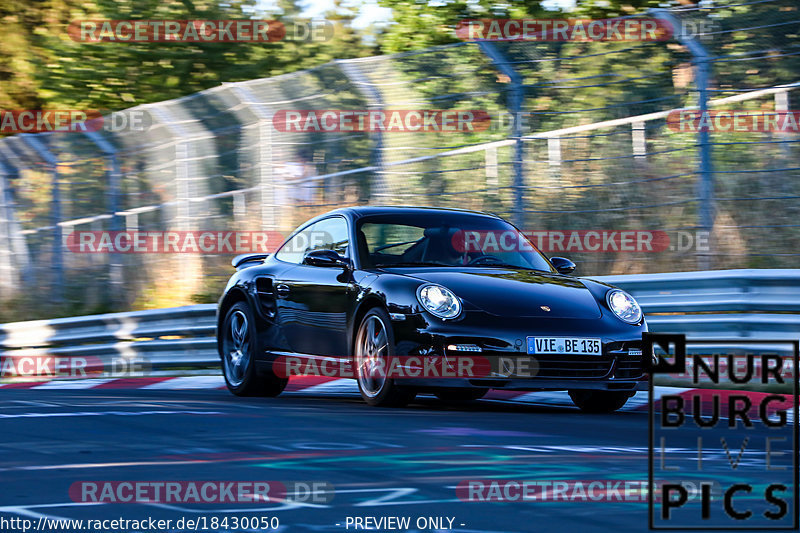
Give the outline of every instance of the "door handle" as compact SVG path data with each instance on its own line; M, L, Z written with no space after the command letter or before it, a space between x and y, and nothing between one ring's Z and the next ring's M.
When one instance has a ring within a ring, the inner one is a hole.
M288 285L284 284L281 283L276 286L276 290L278 297L285 297L289 295L290 289Z

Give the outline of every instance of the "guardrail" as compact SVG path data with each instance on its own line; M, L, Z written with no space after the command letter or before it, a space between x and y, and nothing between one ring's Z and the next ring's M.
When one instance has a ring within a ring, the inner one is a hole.
M651 331L681 333L695 339L749 339L800 340L800 269L742 270L729 270L598 277L594 279L619 286L632 294L643 308Z
M153 368L202 368L218 364L215 335L215 305L210 304L124 313L116 313L46 320L11 323L0 325L0 356L29 357L51 356L62 357L76 356L97 357L102 360L116 358L136 358L148 361Z
M644 309L651 331L681 333L695 339L794 340L800 338L800 269L777 270L731 270L597 277L593 279L619 286L635 296ZM44 356L94 356L104 361L119 358L140 358L156 369L184 369L213 367L218 365L215 336L215 305L209 304L155 310L0 324L0 355L5 357Z

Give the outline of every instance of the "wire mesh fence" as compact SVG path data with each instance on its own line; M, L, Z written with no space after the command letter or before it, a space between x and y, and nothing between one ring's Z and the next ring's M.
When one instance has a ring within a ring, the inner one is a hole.
M0 287L7 302L35 302L39 315L214 301L230 272L228 253L79 253L65 244L78 231L268 231L285 234L309 217L340 206L361 204L426 205L486 210L512 219L550 255L567 255L578 263L582 275L692 270L699 268L787 267L798 258L800 196L797 130L738 131L708 128L705 132L674 126L678 110L701 108L768 113L792 110L793 92L800 84L800 11L793 0L733 1L650 13L673 21L676 29L672 40L642 42L467 42L400 54L340 61L283 76L228 84L179 99L140 106L106 116L102 127L94 132L26 134L0 139ZM375 113L404 113L444 109L490 117L462 128L309 127L308 117L332 113L354 112L355 119ZM654 251L643 245L624 249L610 233L666 232L669 244Z

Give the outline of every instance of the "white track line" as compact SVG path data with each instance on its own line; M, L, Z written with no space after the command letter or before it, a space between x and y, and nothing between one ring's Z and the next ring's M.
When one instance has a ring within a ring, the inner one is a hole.
M91 378L93 379L69 380L55 380L33 387L38 390L78 389L87 389L96 387L114 380L115 379L103 379Z
M322 383L298 390L292 392L315 395L316 394L359 394L357 383L355 380L343 378L323 383Z
M224 378L220 375L213 375L211 376L191 376L179 377L156 383L149 384L141 388L151 390L168 390L191 389L213 389L225 386Z

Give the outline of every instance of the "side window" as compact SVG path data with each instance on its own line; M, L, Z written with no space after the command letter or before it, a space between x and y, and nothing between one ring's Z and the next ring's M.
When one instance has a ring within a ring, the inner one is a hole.
M277 253L275 257L280 260L289 263L300 264L304 256L310 237L311 232L315 224L296 234L286 243L285 243Z
M328 249L333 250L343 256L348 256L349 246L349 240L347 228L347 224L344 218L336 216L323 220L313 225L313 230L310 236L310 242L306 252L319 249Z
M331 249L343 256L348 256L349 241L346 220L341 217L332 217L318 222L304 229L289 240L276 254L276 258L282 261L297 264L301 264L304 257L308 251L320 249Z

